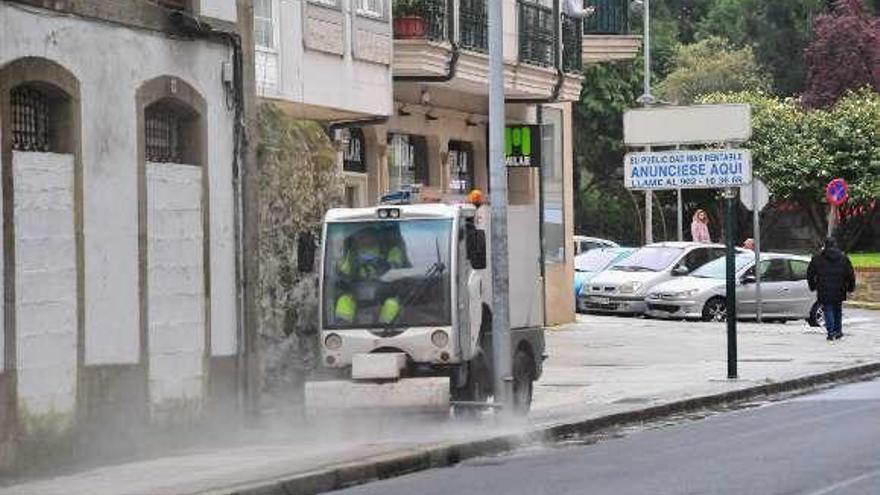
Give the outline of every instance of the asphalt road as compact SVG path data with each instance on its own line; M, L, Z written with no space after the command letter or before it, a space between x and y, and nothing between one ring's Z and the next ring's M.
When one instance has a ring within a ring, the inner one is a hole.
M382 495L545 494L682 495L686 494L827 495L880 495L880 380L871 382L849 385L808 396L710 416L699 420L682 420L675 423L629 431L597 443L543 447L492 458L473 459L451 468L432 470L352 488L335 493L349 495Z

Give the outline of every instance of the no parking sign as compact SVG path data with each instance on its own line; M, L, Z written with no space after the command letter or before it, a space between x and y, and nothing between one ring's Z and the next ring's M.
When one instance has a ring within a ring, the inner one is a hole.
M848 200L848 186L844 179L838 178L831 181L826 187L826 199L830 205L841 206Z

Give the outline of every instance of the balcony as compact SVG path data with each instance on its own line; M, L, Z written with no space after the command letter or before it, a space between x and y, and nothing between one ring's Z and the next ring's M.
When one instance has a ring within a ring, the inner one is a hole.
M487 0L399 0L393 4L395 31L393 73L397 85L438 83L449 91L483 97L488 95L488 23ZM504 0L506 96L515 99L540 99L556 97L560 102L579 99L581 80L581 52L580 23L569 18L562 37L558 34L561 28L557 21L558 8L547 7L534 0ZM561 77L557 64L565 71ZM416 16L421 20L408 20Z
M583 31L582 56L584 64L614 61L631 60L635 58L641 46L641 36L629 35L629 0L586 0L586 5L594 8L596 12L584 21Z

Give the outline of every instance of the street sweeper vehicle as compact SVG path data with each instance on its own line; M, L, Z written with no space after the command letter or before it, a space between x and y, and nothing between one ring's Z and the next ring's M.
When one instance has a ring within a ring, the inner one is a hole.
M321 365L330 378L306 383L307 410L314 411L360 409L430 410L480 407L493 397L492 302L491 249L488 207L462 202L455 204L434 203L410 204L399 199L376 207L331 209L326 215L323 228L319 339ZM541 280L537 209L511 209L508 223L513 231L510 243L511 332L513 403L518 413L529 411L534 381L541 375L544 356L543 313L543 284Z

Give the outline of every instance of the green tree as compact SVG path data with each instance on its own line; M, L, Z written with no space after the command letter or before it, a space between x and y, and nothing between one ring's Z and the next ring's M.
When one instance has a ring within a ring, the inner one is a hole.
M848 248L857 243L865 227L876 215L876 199L880 197L880 95L868 89L848 94L829 109L807 110L797 100L776 98L754 92L706 95L701 101L707 103L750 103L753 111L753 134L746 146L752 150L755 172L768 186L776 202L781 200L796 204L806 212L817 240L823 236L827 228L824 194L825 185L834 178L843 178L849 183L851 200L839 232L843 245Z
M701 95L718 92L767 91L770 87L769 80L757 63L750 47L735 49L723 38L710 37L690 45L680 45L674 60L674 69L658 86L657 93L660 98L678 104L691 104Z
M803 90L805 77L804 60L804 49L811 37L813 17L825 11L827 0L717 0L700 23L697 34L698 39L714 36L724 37L737 47L752 47L757 60L772 76L774 93L785 96L797 94Z

